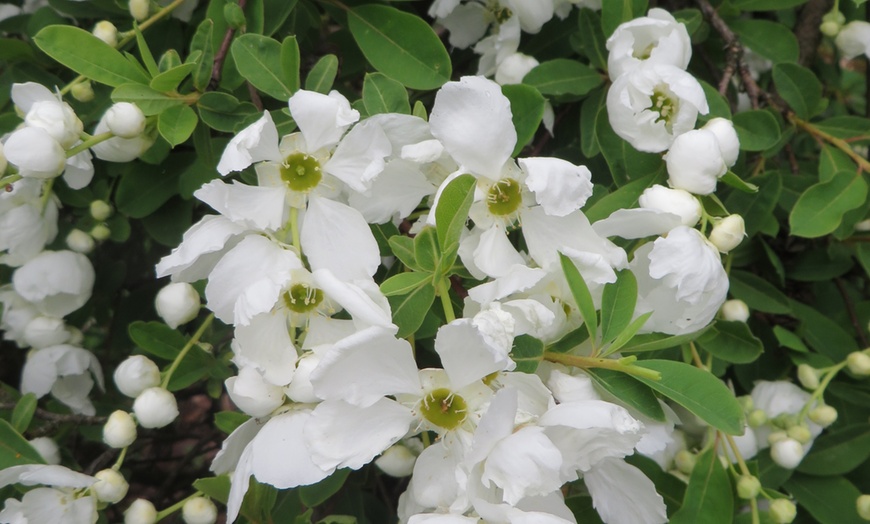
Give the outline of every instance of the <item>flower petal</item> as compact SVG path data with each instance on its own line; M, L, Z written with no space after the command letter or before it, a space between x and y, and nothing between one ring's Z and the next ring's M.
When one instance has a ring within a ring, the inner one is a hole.
M285 215L286 209L285 201L286 191L282 188L252 186L235 182L227 184L220 180L214 180L200 187L194 194L197 198L234 222L256 229L267 230L279 230L286 221Z
M301 228L302 249L310 264L312 270L325 269L331 270L337 278L346 281L371 278L380 264L380 255L378 247L371 230L360 212L342 203L319 197L312 197Z
M278 133L269 111L265 111L261 118L241 131L230 141L223 153L217 167L218 172L224 176L234 171L241 171L253 163L266 160L281 161L282 157L278 148Z
M312 415L310 410L298 410L275 416L266 423L249 445L253 450L251 461L251 471L257 480L281 489L313 484L322 480L333 472L334 468L322 469L314 463L304 435L304 430Z
M311 154L322 148L332 146L338 143L345 131L350 125L359 120L359 112L352 109L347 99L335 90L328 95L306 90L299 90L290 98L288 103L291 114L303 135Z

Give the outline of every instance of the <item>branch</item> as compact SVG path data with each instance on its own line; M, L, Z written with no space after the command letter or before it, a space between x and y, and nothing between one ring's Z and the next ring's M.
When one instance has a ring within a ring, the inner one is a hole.
M211 79L209 83L208 89L212 90L217 88L221 79L221 73L223 65L229 51L232 40L235 33L236 29L232 27L228 27L225 33L219 49L215 56L213 64ZM238 0L238 4L240 8L244 9L247 0Z
M794 32L799 44L799 64L805 66L809 66L812 62L821 39L820 27L824 14L830 10L833 4L832 0L809 0L804 6L800 12L798 20L795 25Z

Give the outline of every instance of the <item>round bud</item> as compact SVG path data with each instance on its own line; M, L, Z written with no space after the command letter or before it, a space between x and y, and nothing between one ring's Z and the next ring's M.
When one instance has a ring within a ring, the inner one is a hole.
M659 185L654 185L644 190L638 200L640 207L674 214L679 216L682 224L688 227L694 227L700 219L702 210L699 200L689 192L682 189L674 189Z
M794 469L799 465L804 455L804 449L801 443L797 440L793 438L787 438L774 443L771 447L771 456L775 463L781 467L787 469Z
M846 20L844 15L838 10L833 10L823 15L820 31L825 35L833 38L839 33Z
M721 252L726 254L738 246L746 235L745 230L745 225L742 216L736 214L732 214L722 219L715 224L709 236L709 241Z
M57 465L61 463L61 458L59 448L56 442L52 439L48 437L38 437L28 441L31 446L35 449L48 465Z
M774 431L769 434L767 439L769 444L772 445L780 441L787 439L788 437L787 433L781 430L779 431Z
M697 462L697 456L693 453L687 450L680 450L675 456L674 461L676 466L679 471L687 475L689 475L694 468Z
M861 494L856 500L856 508L859 515L862 519L870 521L870 495L866 494Z
M821 405L811 410L808 415L811 421L823 427L828 427L836 421L838 417L838 412L834 407L827 405Z
M801 444L805 444L811 441L813 437L808 427L801 424L792 426L787 429L787 435L791 438L801 443Z
M124 513L124 524L152 524L156 523L158 513L155 507L149 500L139 498L135 500Z
M99 501L113 504L119 502L126 496L129 486L127 482L122 475L113 469L105 469L94 474L96 481L90 488Z
M744 395L736 398L744 412L749 413L754 409L754 401L750 395Z
M107 44L113 47L117 46L118 40L117 41L118 31L114 24L104 19L96 24L92 32L94 36L95 36Z
M194 319L198 315L200 308L200 296L191 284L184 282L175 282L163 287L158 293L155 299L155 307L158 314L168 326L173 329Z
M724 320L729 321L745 322L748 320L750 313L748 307L744 301L737 299L731 299L724 302L721 308L721 312Z
M761 426L767 422L767 414L763 410L759 409L755 409L749 413L747 420L748 426L755 428Z
M144 133L146 121L144 113L134 104L126 102L120 102L115 104L107 110L105 117L105 121L110 131L115 135L122 138L134 138Z
M103 224L99 224L93 227L90 233L93 238L98 241L104 241L110 238L111 234L111 230L107 226Z
M800 364L798 367L798 379L802 386L807 389L812 391L819 387L819 371L807 364Z
M134 19L140 22L148 18L149 14L150 6L150 0L130 0L128 8L131 15Z
M375 465L385 473L393 477L404 477L412 475L417 456L407 447L401 444L394 444L375 460Z
M173 394L161 387L152 387L142 392L134 401L133 410L140 425L146 428L160 428L169 424L177 417L179 413L176 400Z
M132 444L135 440L137 436L136 423L130 414L121 410L116 410L109 416L107 421L103 428L103 439L106 444L113 448L124 448Z
M190 524L213 524L217 518L217 509L213 502L207 498L203 497L195 497L184 503L182 510L182 516L185 523Z
M71 94L77 101L85 103L93 100L95 96L91 82L87 80L79 82L72 85L70 89Z
M757 497L761 489L761 484L759 479L752 475L742 475L738 481L737 486L737 492L739 497L743 499L753 499Z
M86 254L92 251L95 245L94 239L88 234L78 229L72 229L65 239L67 246L73 251Z
M113 209L111 205L105 201L101 200L95 200L90 203L89 210L92 217L98 221L103 221L109 218L113 213Z
M771 502L769 510L769 514L772 520L777 524L789 524L795 519L797 512L795 505L787 499L777 499Z
M237 29L243 28L246 24L246 18L243 10L236 2L229 2L224 5L223 13L224 11L224 17L230 28Z
M44 348L61 344L68 342L71 335L62 319L52 317L36 316L26 324L23 333L24 342L35 348Z
M717 117L712 119L705 124L702 129L712 132L716 137L723 160L727 166L732 167L738 158L740 146L738 137L732 121L721 117Z
M858 376L870 376L870 356L863 352L851 352L847 358L847 366L852 373Z
M159 385L161 380L159 368L154 362L144 355L134 355L129 357L116 368L114 375L114 380L119 391L125 395L132 398L136 398L145 390Z

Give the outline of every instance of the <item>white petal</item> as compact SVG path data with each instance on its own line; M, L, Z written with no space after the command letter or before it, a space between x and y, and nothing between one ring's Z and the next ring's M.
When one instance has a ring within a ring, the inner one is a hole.
M232 471L230 492L229 492L227 504L227 521L231 523L238 517L245 495L248 490L250 482L250 478L253 473L253 455L254 451L253 446L249 445L244 448L238 461L237 467Z
M528 496L545 495L559 488L564 483L560 476L560 467L562 463L562 454L544 433L544 428L533 426L525 426L498 442L487 458L481 480L486 485L493 483L504 490L504 501L514 506L519 500Z
M462 458L462 446L456 445L448 445L448 440L441 440L423 450L418 458L414 468L410 490L413 490L413 497L420 506L436 508L451 506L456 500L462 496L462 488L457 481L457 474Z
M591 172L584 166L577 166L562 159L541 157L519 159L520 166L527 173L526 184L530 190L534 192L537 203L541 205L548 215L564 216L581 208L592 194Z
M89 259L81 254L68 251L44 251L16 270L12 278L15 291L32 303L45 315L61 318L83 306L90 297L95 279L94 269Z
M265 111L261 118L237 134L229 143L224 151L217 167L218 172L222 175L226 175L234 171L241 171L253 163L266 160L281 161L282 157L278 148L278 132L269 112Z
M73 471L63 466L57 465L47 465L30 464L26 465L13 466L0 470L0 488L12 484L20 484L28 486L41 485L75 488L85 488L91 486L95 481L94 477Z
M29 112L32 105L37 102L52 101L57 102L57 96L44 86L34 82L26 82L24 83L13 83L11 90L11 97L15 105L21 109L25 113Z
M329 268L339 280L350 281L356 279L367 279L374 275L380 263L380 255L378 247L371 230L359 211L335 201L318 197L312 197L301 228L301 239L303 251L313 270Z
M4 144L4 153L7 160L18 168L21 175L25 177L44 178L53 178L59 175L63 169L66 162L65 152L61 145L44 130L40 128L26 127L13 132L6 140Z
M194 194L197 198L234 222L264 230L279 230L285 223L285 203L286 191L282 188L251 186L235 182L227 184L220 180L214 180L200 187Z
M415 162L403 160L391 160L386 166L379 176L372 182L368 195L354 192L350 193L348 200L349 205L358 210L367 222L373 224L383 224L395 218L404 219L417 207L423 198L434 193L436 188L426 177Z
M652 209L634 208L632 209L618 209L608 217L593 223L592 228L597 234L603 237L618 236L628 239L636 239L656 235L662 235L676 227L682 225L682 221L679 215Z
M253 449L251 470L256 479L281 489L313 484L327 477L334 469L323 470L313 462L303 432L311 416L311 411L293 411L271 418L252 441L250 445Z
M298 355L288 330L286 318L283 314L272 312L254 316L248 326L236 326L234 340L232 346L234 354L234 362L241 366L254 366L261 372L266 380L277 386L286 386L292 379Z
M363 279L347 282L340 280L330 271L326 269L319 269L313 273L316 286L327 294L329 298L343 307L351 316L358 329L370 326L377 326L394 333L399 329L393 324L389 303L372 279Z
M234 430L223 442L220 449L211 464L210 470L219 476L228 473L241 467L240 461L243 454L251 441L261 429L263 422L252 418L243 423Z
M486 412L482 415L475 432L471 448L466 457L468 463L471 467L485 460L497 443L508 436L513 432L518 400L517 390L513 388L503 388L494 395Z
M558 253L571 249L602 255L613 267L619 268L627 266L627 258L624 251L608 240L600 236L594 231L585 215L579 210L563 217L547 216L542 208L531 208L523 214L523 230L530 256L544 268L560 267Z
M504 298L514 293L523 291L530 288L547 276L547 271L537 268L531 268L524 265L520 266L514 266L508 274L502 277L496 279L491 282L477 286L469 290L469 297L473 300L479 303L484 304Z
M506 161L510 158L517 139L513 124L509 100L503 95L498 84L481 77L464 77L458 82L449 82L438 91L430 119L431 133L441 141L450 155L459 163L474 173L496 179Z
M254 417L263 417L269 415L284 403L284 393L282 388L266 381L261 373L252 366L242 366L237 376L226 379L225 387L233 403L243 412Z
M477 381L494 372L512 368L516 365L511 361L505 348L498 346L486 338L472 323L470 319L459 319L440 328L436 336L435 345L435 350L441 358L442 364L449 377L452 387L458 389Z
M92 161L92 155L90 151L86 150L66 160L66 166L63 175L63 179L71 189L81 189L87 186L92 180L94 173L94 169Z
M635 467L625 463L622 459L605 459L584 475L584 481L593 499L593 505L604 522L615 523L660 524L667 522L666 508L662 497L657 493L653 482Z
M488 276L496 278L508 275L514 266L525 266L525 261L510 242L504 229L498 226L494 226L484 231L479 238L479 243L472 252L474 263L482 272Z
M181 244L168 255L162 258L156 266L157 277L160 278L171 275L174 281L180 281L193 282L207 277L215 265L223 255L224 248L232 238L243 233L246 229L241 225L233 222L223 216L215 215L206 215L200 221L189 228L184 234Z
M328 96L313 91L299 90L289 99L289 110L304 137L310 154L324 147L330 147L338 142L346 129L359 119L359 113L351 108L349 102L336 91L332 91Z
M391 154L392 146L382 128L374 122L367 119L352 129L341 141L331 157L323 167L325 172L334 176L345 183L356 192L364 193L370 190L373 180L383 171L385 164L385 158Z
M457 6L447 15L437 21L449 31L449 41L452 46L464 49L476 43L485 35L490 23L487 17L489 13L484 6L476 3L470 3Z

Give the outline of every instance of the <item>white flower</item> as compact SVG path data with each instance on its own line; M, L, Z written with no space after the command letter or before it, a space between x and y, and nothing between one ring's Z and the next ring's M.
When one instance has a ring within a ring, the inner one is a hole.
M616 79L608 92L606 103L610 123L614 131L639 151L659 152L668 148L676 137L694 128L698 113L705 114L709 111L704 92L697 80L690 74L674 66L668 65L644 64Z
M388 475L395 477L406 477L412 474L417 457L423 450L422 441L415 439L408 439L408 440L395 444L383 452L374 462L379 469Z
M24 333L24 338L26 343L31 346L38 349L50 346L62 344L69 341L71 337L71 333L66 327L62 319L52 317L38 316L29 322L25 328Z
M139 498L133 501L126 511L124 513L124 524L155 524L157 517L157 511L153 504L148 500Z
M785 469L794 469L800 464L806 452L801 443L794 439L790 438L785 438L774 443L771 447L771 457L776 464Z
M23 127L14 132L9 136L4 145L4 152L7 160L17 168L21 176L44 179L54 178L60 175L67 161L65 152L61 144L44 129L37 127Z
M158 293L155 299L155 308L159 316L173 329L196 318L200 308L200 298L198 292L189 284L185 282L173 282L162 288Z
M27 441L39 454L48 465L58 465L61 461L60 451L56 442L51 437L38 437Z
M284 392L282 388L265 381L262 375L255 368L246 366L240 369L238 376L228 378L225 382L227 392L234 403L244 412L254 417L263 417L271 413L284 403Z
M685 190L668 188L657 184L646 189L638 199L638 203L641 208L676 214L680 217L682 225L692 227L697 224L700 219L702 210L699 200Z
M0 511L0 521L16 524L26 524L30 522L42 522L88 524L96 524L98 518L96 498L89 496L80 497L73 489L37 488L26 492L20 502L14 499L7 499L3 511Z
M96 357L87 350L69 345L59 345L39 349L30 353L22 371L21 393L33 393L39 398L49 393L77 413L95 415L95 409L87 397L96 380L99 387L103 389L102 369Z
M114 162L129 162L137 158L145 152L153 145L156 140L156 133L143 132L131 138L123 138L119 136L114 137L94 145L91 149L94 155L103 160ZM108 111L101 118L94 130L94 136L110 131L108 120L109 113Z
M612 80L636 68L643 63L672 65L685 71L689 63L692 51L690 38L684 24L680 23L669 13L663 9L654 8L649 10L648 16L633 19L620 25L608 39L605 45L609 51L608 60L608 72Z
M98 480L90 487L98 500L112 504L119 502L126 496L129 486L124 477L114 469L105 469L96 473L94 477Z
M104 116L105 122L111 132L118 137L126 139L131 139L140 135L144 132L146 123L145 116L140 108L134 104L126 102L119 102L111 106L106 112Z
M116 410L109 416L107 421L103 428L103 439L106 444L113 448L124 448L132 444L135 440L137 436L136 423L130 414L121 410Z
M66 149L78 142L84 127L72 108L44 86L31 82L20 84L13 84L11 96L15 105L25 113L25 126L42 129L59 143L62 149Z
M58 203L57 199L51 195L43 201L42 181L26 177L12 185L12 191L0 193L0 252L3 252L0 261L9 266L20 266L40 253L57 235Z
M719 178L727 173L728 168L721 153L716 135L704 129L689 131L676 137L665 157L669 177L668 182L671 187L684 190L696 194L705 195L714 192Z
M750 313L748 307L744 301L737 299L732 299L726 301L722 306L721 311L723 318L728 321L746 322L748 320Z
M160 384L160 371L157 365L150 359L143 355L133 355L124 360L116 369L113 376L116 386L121 393L129 397L134 398L138 397L146 389L154 387Z
M709 236L709 241L721 252L726 254L738 246L746 235L744 221L741 215L737 214L732 214L716 222Z
M145 428L160 428L169 424L177 417L179 413L176 400L173 394L164 388L158 387L152 387L143 391L134 401L133 410L140 425Z
M845 58L852 59L862 54L870 56L870 22L860 20L856 20L848 23L843 27L837 36L835 42Z
M721 117L717 117L710 120L701 128L711 132L716 136L723 160L728 167L732 167L738 158L740 146L739 139L732 121Z
M194 497L183 504L182 515L183 519L186 524L213 524L217 518L217 509L213 502L209 499L204 497Z
M534 34L539 32L544 24L552 18L554 14L553 0L538 0L534 2L530 2L526 0L502 0L501 4L509 9L512 13L519 21L521 28L524 32Z
M73 251L78 252L83 254L87 254L91 252L96 245L92 236L78 229L72 229L67 236L65 240L66 245Z

